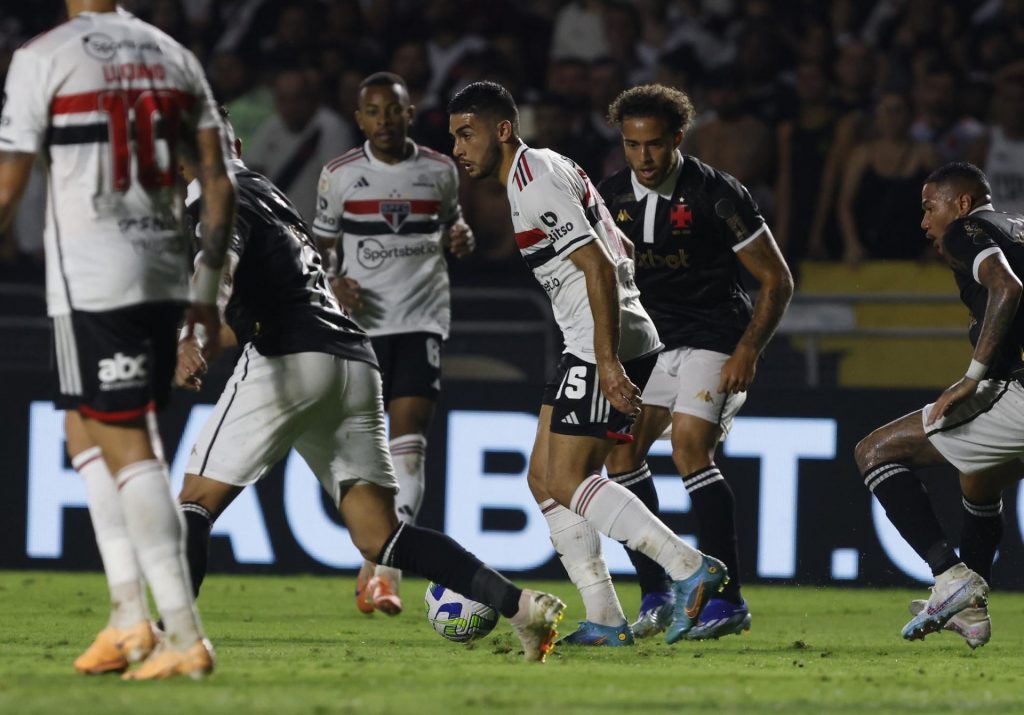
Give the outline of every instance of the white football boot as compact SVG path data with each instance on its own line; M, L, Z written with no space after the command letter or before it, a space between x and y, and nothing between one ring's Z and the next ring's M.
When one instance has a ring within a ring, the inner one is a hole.
M902 636L908 640L923 639L926 635L941 630L951 618L969 608L982 608L987 606L988 586L982 577L962 564L958 563L936 577L935 584L923 610L903 627Z
M943 626L944 630L952 631L963 637L966 642L973 650L988 643L991 637L991 619L985 606L977 608L968 608L955 615ZM922 598L910 601L909 610L912 615L916 616L926 608L928 602Z

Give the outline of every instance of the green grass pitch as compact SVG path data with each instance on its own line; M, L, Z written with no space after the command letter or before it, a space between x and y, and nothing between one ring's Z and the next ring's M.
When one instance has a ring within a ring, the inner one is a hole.
M932 634L925 642L906 643L899 636L908 600L927 592L820 589L805 587L751 587L744 590L755 617L751 633L714 642L667 645L659 639L620 649L556 649L545 665L523 663L508 625L503 623L486 639L468 647L445 641L427 625L422 602L425 581L409 578L402 587L407 611L396 619L358 614L352 598L353 579L338 577L209 577L200 604L205 624L218 652L218 671L206 682L122 683L115 676L85 677L74 674L71 663L105 621L105 589L101 575L33 572L0 572L0 714L116 713L191 715L204 712L257 714L484 713L778 713L869 712L875 713L1024 712L1024 595L997 593L991 605L995 629L992 643L974 653L953 633ZM567 633L582 614L579 598L568 582L534 584L559 594L570 604L562 630ZM634 614L638 599L636 586L625 582L618 587L627 613Z

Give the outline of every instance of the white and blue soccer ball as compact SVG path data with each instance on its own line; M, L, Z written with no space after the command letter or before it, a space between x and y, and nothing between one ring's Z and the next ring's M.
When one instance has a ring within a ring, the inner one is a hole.
M441 585L431 582L428 586L424 598L428 620L434 629L442 636L451 641L463 643L483 638L489 634L498 623L499 615L492 607L472 600Z

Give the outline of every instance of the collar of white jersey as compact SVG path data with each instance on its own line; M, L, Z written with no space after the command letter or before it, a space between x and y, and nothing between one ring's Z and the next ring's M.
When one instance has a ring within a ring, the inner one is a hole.
M116 14L122 17L127 18L136 19L135 15L124 8L118 3L113 11L84 10L77 13L80 15L94 16L108 14Z
M976 208L969 212L968 216L983 211L995 211L994 207L992 203L987 203L983 205Z
M520 145L514 157L505 182L506 186L509 186L513 181L513 175L515 174L520 158L530 147L523 142L520 142Z
M407 143L413 147L413 152L406 158L394 164L390 164L377 159L374 155L371 149L370 142L366 140L363 146L363 151L370 165L376 169L393 170L400 170L406 162L413 162L417 160L420 154L420 150L418 144L410 139L406 138Z
M644 199L648 194L656 194L662 198L671 199L674 192L676 182L681 171L684 159L684 157L678 149L675 151L677 160L675 166L666 177L663 182L653 189L646 187L639 183L635 173L631 169L630 174L631 181L636 199L638 202Z

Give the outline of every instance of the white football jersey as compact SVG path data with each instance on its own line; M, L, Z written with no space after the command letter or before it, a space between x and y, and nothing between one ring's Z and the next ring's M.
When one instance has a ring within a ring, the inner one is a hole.
M1000 126L994 126L991 131L989 151L986 157L984 169L992 187L992 202L998 211L1017 214L1024 213L1024 141L1009 139Z
M164 33L124 12L83 13L31 41L15 52L8 72L0 129L0 151L43 153L49 170L45 237L49 315L65 314L70 310L104 311L150 301L188 300L188 241L181 228L181 203L176 148L183 133L221 125L200 65L192 54Z
M316 218L312 231L319 237L338 240L343 272L360 284L366 310L352 315L369 336L414 332L434 332L447 339L450 326L449 278L441 240L446 227L462 216L458 198L458 176L454 161L433 150L414 144L411 157L394 165L375 159L367 142L326 164L320 176Z
M518 150L506 183L516 241L524 259L551 300L555 318L562 331L566 351L587 362L596 363L594 347L594 325L584 273L568 258L573 251L593 241L601 241L615 265L620 309L620 340L618 358L624 362L655 352L663 346L654 325L641 303L634 279L634 264L627 254L614 223L601 197L583 170L571 160L550 150L529 148L524 144Z

